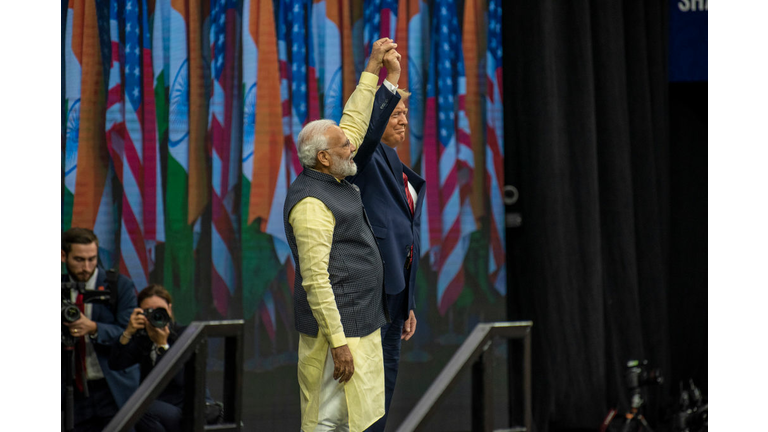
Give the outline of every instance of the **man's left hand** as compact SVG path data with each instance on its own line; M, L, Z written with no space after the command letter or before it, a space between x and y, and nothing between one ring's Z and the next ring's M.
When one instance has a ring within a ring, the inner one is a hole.
M75 337L82 337L87 335L96 333L98 328L97 323L91 320L81 313L81 317L77 320L75 322L69 323L64 322L63 324L68 327L71 335Z
M401 335L401 339L408 340L412 337L416 329L417 321L413 310L410 310L408 319L405 320L402 333Z

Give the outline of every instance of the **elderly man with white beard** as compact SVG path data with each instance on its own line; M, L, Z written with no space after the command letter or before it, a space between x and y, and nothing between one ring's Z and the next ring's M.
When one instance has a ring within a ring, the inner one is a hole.
M318 120L307 124L298 136L298 154L304 169L288 190L284 207L284 228L295 262L294 308L296 328L299 332L298 377L301 393L302 431L363 431L385 414L384 372L380 330L389 320L383 284L383 263L374 234L363 206L359 190L344 178L355 174L357 169L353 159L358 147L345 133L353 122L355 132L364 131L361 147L378 145L392 112L400 99L396 87L400 72L399 57L391 40L385 39L374 44L371 61L380 63L364 72L355 94L364 86L366 91L350 96L339 128L332 120ZM387 78L374 97L377 75L382 63L387 69ZM354 98L365 98L363 94L370 95L358 109L350 109Z

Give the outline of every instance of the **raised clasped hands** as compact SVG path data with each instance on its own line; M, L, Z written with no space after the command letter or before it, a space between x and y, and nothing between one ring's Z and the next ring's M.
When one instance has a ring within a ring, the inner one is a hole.
M386 38L381 38L373 43L368 63L365 69L365 71L378 75L383 65L384 58L387 53L395 49L397 45L392 39Z
M387 71L387 75L386 79L392 84L396 86L398 82L401 72L401 66L400 64L401 56L394 48L385 53L383 60L383 65Z

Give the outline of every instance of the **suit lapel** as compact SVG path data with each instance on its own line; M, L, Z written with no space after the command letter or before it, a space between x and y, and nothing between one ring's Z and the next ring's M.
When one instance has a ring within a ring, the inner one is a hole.
M405 206L406 210L410 214L407 198L405 194L405 187L402 176L404 167L398 156L396 151L384 143L380 143L380 146L384 153L387 162L389 166L396 184L400 186L396 189L400 190L401 204Z
M423 204L426 190L425 186L425 180L408 167L403 164L403 172L405 172L409 179L409 181L414 188L417 194L416 201L416 205L414 211L414 217L419 217L421 208Z

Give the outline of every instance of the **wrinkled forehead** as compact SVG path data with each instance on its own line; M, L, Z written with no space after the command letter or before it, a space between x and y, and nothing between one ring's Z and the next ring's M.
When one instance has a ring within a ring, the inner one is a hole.
M342 145L348 140L341 128L337 126L333 126L328 129L326 133L327 143L327 147L330 148Z

